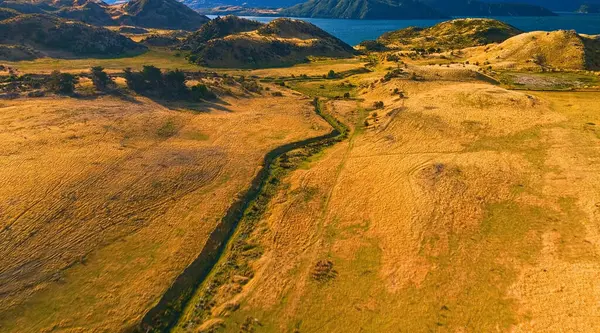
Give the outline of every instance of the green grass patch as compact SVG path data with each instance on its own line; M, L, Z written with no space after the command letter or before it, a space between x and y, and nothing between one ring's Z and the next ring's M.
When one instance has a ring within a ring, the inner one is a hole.
M50 72L54 70L77 72L89 71L91 66L102 66L108 71L120 70L129 67L135 70L141 70L144 65L153 65L165 70L169 69L198 70L202 67L190 63L183 57L177 57L175 52L164 49L151 49L147 52L133 57L111 58L61 59L49 58L42 58L30 61L9 62L5 62L6 65L17 68L21 73L29 73Z
M343 98L346 93L349 93L351 98L356 97L356 86L351 86L343 80L320 80L318 81L299 81L289 82L288 84L291 89L298 91L308 96L312 97L335 98Z
M179 130L177 125L171 120L169 120L166 122L161 126L157 129L156 133L159 137L164 139L169 138L177 134Z

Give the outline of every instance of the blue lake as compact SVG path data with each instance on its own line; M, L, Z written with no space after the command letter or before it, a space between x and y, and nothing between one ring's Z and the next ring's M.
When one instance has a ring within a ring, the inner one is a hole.
M411 26L424 27L431 26L445 20L358 20L303 18L301 19L312 23L327 31L351 45L355 45L364 40L375 39L386 32ZM541 30L546 31L563 29L564 30L575 30L580 33L589 34L600 34L600 15L590 14L560 13L560 16L548 17L493 17L510 24L524 31L532 31ZM274 19L273 17L245 17L262 22L268 22ZM213 18L216 16L209 16Z

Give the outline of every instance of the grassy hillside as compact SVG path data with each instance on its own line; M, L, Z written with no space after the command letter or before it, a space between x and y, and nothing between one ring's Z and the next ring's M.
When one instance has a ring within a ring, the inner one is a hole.
M200 45L207 42L212 39L221 38L233 34L255 30L262 26L263 24L259 22L234 16L226 16L224 17L218 17L201 26L198 30L185 39L183 43L183 48L192 50L197 48Z
M541 6L522 3L525 1L511 1L507 3L501 3L497 1L458 0L423 0L421 1L445 14L452 16L556 16L553 12Z
M281 11L283 16L298 17L333 18L354 19L419 19L440 18L445 15L420 2L411 0L343 0L339 1L333 0L309 0L309 1Z
M146 48L119 34L104 28L95 27L79 22L66 20L43 14L27 14L18 16L0 22L0 43L27 46L46 54L61 57L99 55L105 57L118 56L136 53L146 50Z
M116 23L110 14L109 8L104 4L89 0L84 2L80 5L76 4L72 6L67 6L51 13L64 18L78 20L90 24L102 26L103 25L115 25Z
M488 64L496 68L517 69L552 69L575 70L596 70L600 68L600 42L595 38L580 35L573 31L561 31L545 32L541 31L526 33L513 37L500 44L484 49L478 49L471 51L470 61L482 64Z
M307 22L287 19L277 19L253 31L229 34L221 38L216 38L203 42L194 41L194 36L198 37L202 41L206 39L206 34L201 33L188 38L183 45L195 46L189 56L190 61L199 64L212 67L239 67L246 68L275 67L306 62L308 57L331 57L336 58L351 57L355 52L353 48L317 27ZM233 27L242 24L247 27L250 23L236 19L229 19ZM224 29L220 35L228 33Z
M491 19L456 19L450 21L444 22L428 28L422 28L412 27L386 33L379 38L378 40L389 48L425 48L458 49L475 46L501 42L509 38L521 33L521 31L512 26L500 21Z
M134 25L153 28L172 29L194 30L198 29L201 25L209 21L207 17L199 14L183 4L175 0L133 0L128 2L122 7L123 15L118 17L118 21L123 24Z
M8 8L0 8L0 21L3 20L17 16L20 14L18 11Z

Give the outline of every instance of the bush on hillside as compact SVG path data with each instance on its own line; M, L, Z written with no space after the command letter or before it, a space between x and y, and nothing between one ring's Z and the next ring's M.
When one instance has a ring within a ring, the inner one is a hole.
M334 79L338 77L338 75L334 70L330 70L327 75L327 78L330 79Z
M216 94L209 89L205 84L197 84L191 88L191 96L192 100L198 101L201 100L212 100L217 98Z
M163 73L160 69L154 66L144 66L141 72L135 72L128 68L124 69L124 75L128 88L140 94L149 95L170 100L185 99L189 99L194 101L198 101L202 99L215 99L216 95L204 84L198 84L190 89L186 84L185 74L181 71L177 69L173 71L167 71Z
M368 51L382 51L386 49L385 45L382 43L378 41L374 40L364 40L366 41L362 41L359 45Z
M99 91L105 91L114 86L114 82L112 80L104 70L104 68L100 66L96 66L91 68L91 79L95 87Z
M66 95L73 94L75 89L75 85L79 82L78 78L71 74L67 73L62 73L58 70L54 70L51 74L49 79L47 83L47 89L52 92L58 94L62 94Z

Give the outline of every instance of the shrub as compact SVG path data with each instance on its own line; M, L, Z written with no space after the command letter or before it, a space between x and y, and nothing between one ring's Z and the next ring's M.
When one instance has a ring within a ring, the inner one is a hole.
M282 97L283 95L281 92L277 91L276 92L272 92L272 96L277 97Z
M75 85L79 82L78 78L71 74L67 73L60 73L57 69L51 73L50 78L47 84L47 89L52 92L59 94L72 94L75 89Z
M393 78L403 75L403 70L401 69L395 69L385 74L383 80L381 81L385 82L389 81Z
M124 71L124 76L128 88L136 92L143 92L147 89L145 82L143 74L140 72L134 72L129 68L125 68Z
M174 71L169 71L163 74L159 85L163 88L159 92L164 98L171 99L183 98L187 97L190 91L188 89L185 83L185 76L183 72L177 69Z
M350 94L351 93L348 92L344 93L344 97L345 99L349 99L350 98Z
M385 50L385 45L375 40L366 40L362 42L359 45L365 48L365 50L370 51L381 51Z
M400 61L400 57L396 54L389 54L386 56L386 60L389 61L397 62Z
M338 77L338 76L335 72L334 70L330 70L327 75L327 78L330 79L334 79Z
M248 80L241 83L242 87L248 91L256 93L261 93L259 92L263 89L262 88L256 81L252 80ZM284 84L281 86L285 86L285 83L281 82Z
M205 100L212 100L217 98L216 94L209 89L205 84L197 84L191 88L191 97L194 101Z
M106 72L104 72L104 68L100 66L96 66L91 68L91 79L95 87L98 91L104 91L114 84L113 82Z
M378 102L374 102L374 108L379 109L383 108L384 106L384 105L383 101L376 101Z
M141 72L148 90L160 91L163 87L163 77L160 69L152 65L144 65Z

